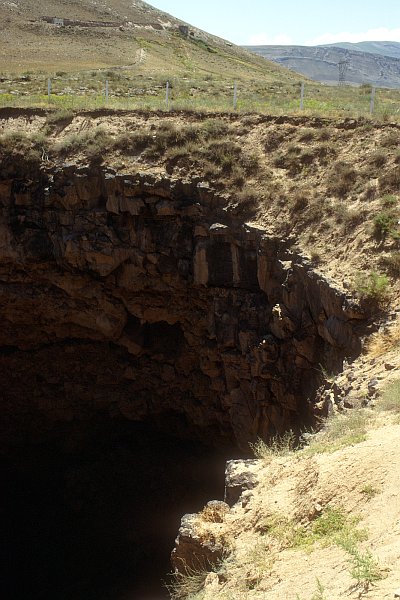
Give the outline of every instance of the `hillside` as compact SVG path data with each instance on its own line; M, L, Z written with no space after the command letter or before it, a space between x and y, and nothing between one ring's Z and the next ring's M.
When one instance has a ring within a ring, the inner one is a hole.
M145 2L124 0L110 0L99 2L84 0L80 2L45 0L38 2L31 0L16 0L16 2L0 1L0 27L2 42L0 58L0 69L4 72L42 72L67 71L124 66L132 69L134 76L194 76L203 77L208 74L232 79L236 77L247 78L275 79L287 82L292 80L292 76L275 64L268 63L238 47L191 26L187 32L180 32L178 28L183 22L154 8ZM64 26L51 23L53 16L64 20Z
M313 47L301 46L246 46L247 49L266 58L286 67L311 79L333 85L337 84L339 76L338 63L342 61L349 61L349 66L346 75L346 83L361 85L365 83L380 87L397 88L400 84L400 59L392 57L335 46L317 46Z

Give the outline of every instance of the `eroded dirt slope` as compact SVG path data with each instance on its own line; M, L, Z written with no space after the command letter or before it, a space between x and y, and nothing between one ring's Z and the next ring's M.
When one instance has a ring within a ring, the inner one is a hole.
M230 552L219 574L212 573L208 576L202 595L194 596L206 600L260 600L266 598L273 600L364 598L373 599L393 598L395 590L399 587L398 567L400 558L400 504L398 500L399 464L396 446L400 431L398 422L393 424L390 420L369 431L365 442L340 449L333 453L275 458L268 463L258 463L251 467L260 484L253 490L245 493L241 500L226 515L222 524L203 523L203 530L230 544ZM356 531L361 533L357 548L359 566L369 561L377 568L378 579L368 584L354 575L355 557L326 535L306 546L292 541L296 535L287 524L293 523L299 539L299 532L309 531L328 508L337 518L354 519L350 536ZM369 418L374 421L374 415L370 411Z

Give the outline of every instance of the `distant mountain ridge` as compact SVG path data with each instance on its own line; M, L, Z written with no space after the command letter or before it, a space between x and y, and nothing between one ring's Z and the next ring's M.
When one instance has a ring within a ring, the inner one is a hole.
M400 59L400 42L388 41L362 41L364 42L353 43L345 42L330 44L325 44L321 47L334 47L334 46L350 50L358 51L381 55L390 57Z
M358 44L335 44L324 46L284 46L280 45L256 46L245 46L245 48L269 60L273 60L289 69L314 80L329 84L337 84L339 77L338 63L345 61L349 62L345 78L346 83L361 85L365 83L380 87L396 88L400 86L400 44L396 42L362 42ZM375 48L375 52L366 52L361 48ZM398 57L384 54L384 52L398 53Z

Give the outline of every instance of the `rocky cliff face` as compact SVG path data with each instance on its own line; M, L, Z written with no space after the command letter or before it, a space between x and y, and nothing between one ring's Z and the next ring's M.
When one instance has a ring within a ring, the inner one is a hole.
M355 304L313 269L307 261L290 249L289 241L268 238L261 230L236 221L225 209L226 201L201 181L177 181L140 173L117 173L112 170L67 165L44 172L25 172L4 164L0 182L1 221L0 238L0 369L3 391L1 405L2 439L8 443L46 438L58 427L99 414L145 422L182 437L200 437L213 444L246 448L258 436L267 437L291 428L298 429L316 415L315 393L321 380L321 365L331 371L339 371L344 358L359 353L358 327L363 317Z

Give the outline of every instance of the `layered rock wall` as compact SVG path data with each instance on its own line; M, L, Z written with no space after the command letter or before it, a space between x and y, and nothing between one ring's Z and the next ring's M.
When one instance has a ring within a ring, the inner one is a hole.
M117 173L112 170L66 165L43 172L23 173L3 170L0 181L1 222L0 235L0 369L3 391L1 406L4 438L9 442L28 435L39 438L50 434L55 427L102 412L114 417L148 421L182 436L202 435L209 442L247 447L248 441L299 427L313 416L315 392L321 379L320 365L338 372L344 358L359 352L358 325L362 316L357 306L291 249L288 241L268 238L262 230L235 221L226 209L227 199L216 194L202 180L180 181L144 174Z

